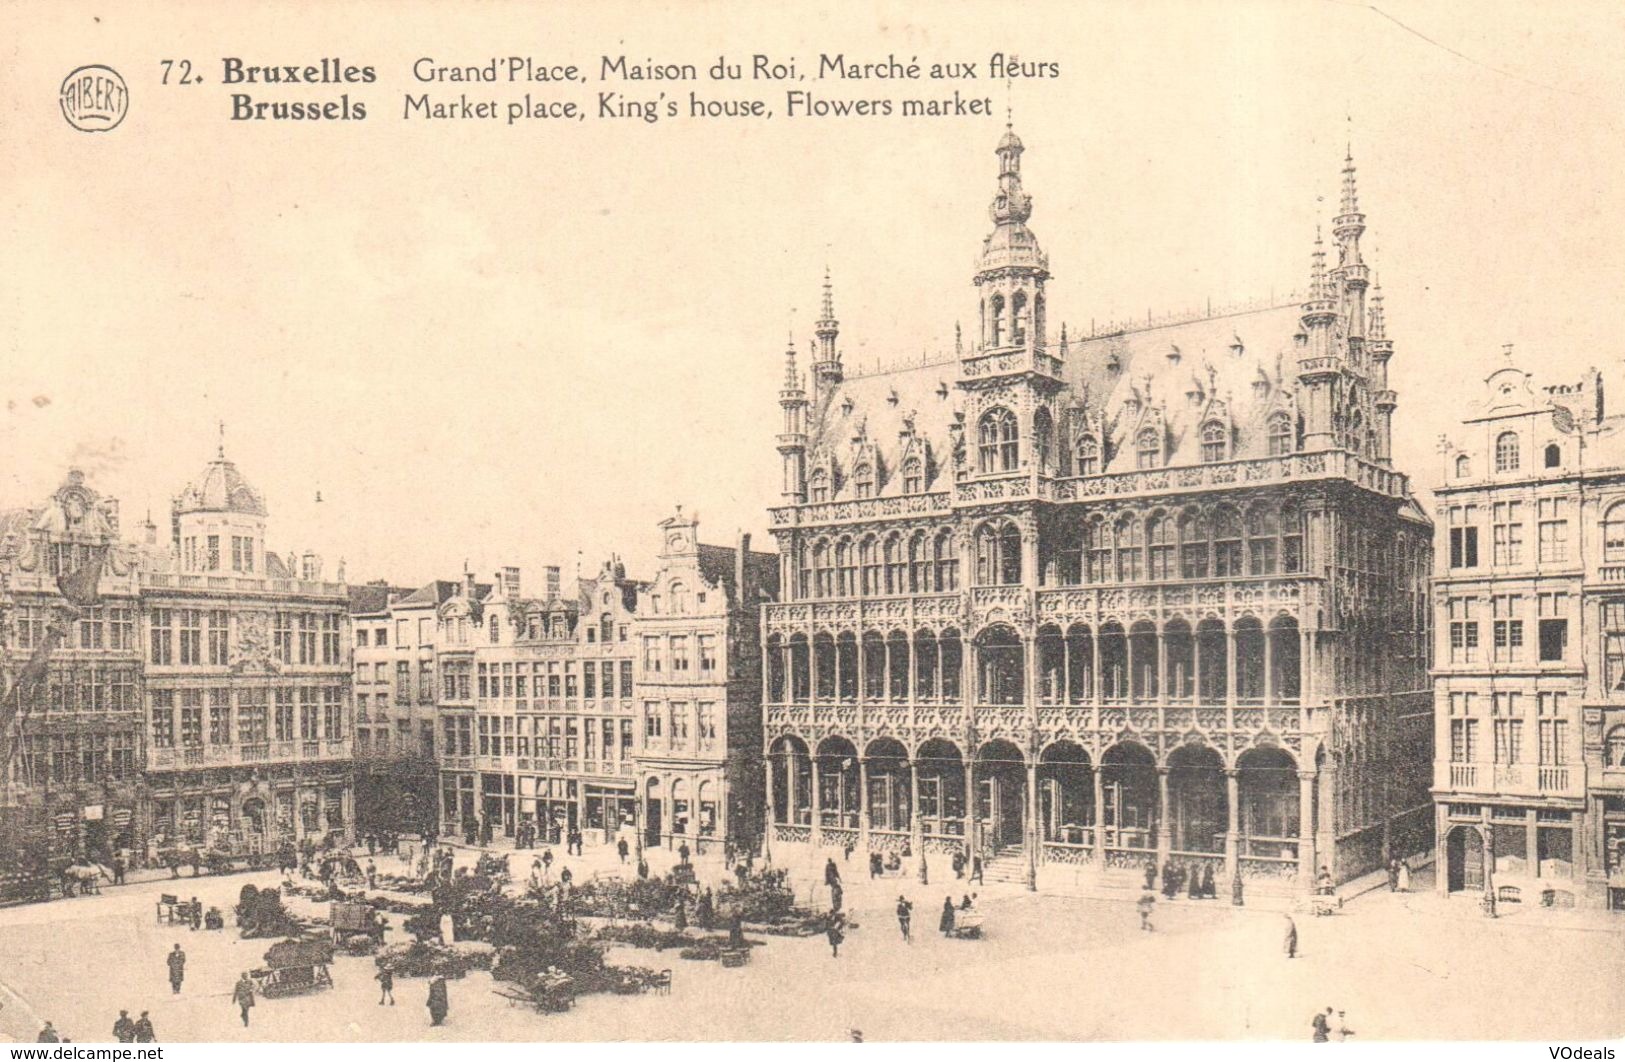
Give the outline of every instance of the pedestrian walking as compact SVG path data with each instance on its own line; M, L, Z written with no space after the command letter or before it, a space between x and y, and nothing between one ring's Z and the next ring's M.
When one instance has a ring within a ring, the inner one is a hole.
M1340 1009L1337 1013L1337 1026L1334 1032L1337 1042L1345 1042L1349 1036L1355 1035L1355 1031L1347 1027L1345 1012Z
M838 958L840 944L844 942L843 919L838 912L830 918L826 932L827 938L832 950L832 958Z
M554 860L554 857L550 847L543 851L542 857L542 862L544 870L544 874L549 871Z
M169 979L172 989L172 994L179 994L185 975L185 967L187 958L179 943L176 943L172 951L166 958Z
M429 985L427 1004L433 1026L439 1026L443 1024L449 1012L449 996L446 978L441 976L433 979Z
M985 884L983 878L984 866L983 861L980 855L973 855L971 861L971 865L970 882L978 884Z
M1408 864L1405 860L1399 860L1396 883L1398 892L1409 892L1411 884L1411 874Z
M1328 1006L1323 1013L1318 1011L1312 1020L1312 1042L1317 1043L1329 1042L1330 1024L1329 1018L1333 1011L1332 1007Z
M394 980L393 971L387 967L382 967L374 978L380 983L381 993L378 1005L385 1005L386 998L389 1005L393 1006L395 1002L393 995Z
M365 874L369 890L376 888L377 869L373 860L370 857L366 866Z
M1287 914L1286 918L1286 931L1284 941L1284 948L1287 958L1291 959L1296 957L1298 945L1298 933L1294 920Z
M844 892L842 886L838 880L836 883L830 886L831 896L831 909L835 912L842 911Z
M943 908L939 921L939 930L946 937L951 936L954 929L956 916L955 909L951 897L945 897Z
M1244 890L1242 877L1239 869L1232 875L1232 902L1233 906L1244 906Z
M617 840L617 851L620 863L624 865L627 861L629 853L629 847L624 837Z
M907 943L911 943L911 933L912 903L900 894L897 901L896 912L902 938Z
M235 986L232 995L233 1002L239 1007L243 1026L248 1027L249 1023L250 1011L255 1005L254 986L247 972L243 972Z
M1193 867L1186 874L1188 884L1187 889L1187 895L1189 899L1198 900L1202 898L1201 885L1201 876L1199 871Z
M56 1043L60 1042L60 1037L50 1021L46 1021L43 1028L38 1035L36 1042L45 1043Z
M951 859L951 868L953 871L956 879L962 879L963 875L965 859L963 852L955 850Z
M1398 873L1399 861L1396 857L1390 859L1386 869L1388 887L1390 892L1397 891L1398 883Z
M134 1042L135 1034L135 1024L128 1016L127 1010L120 1010L118 1019L114 1023L112 1031L114 1039L121 1043L129 1043Z
M1217 894L1213 870L1213 866L1209 864L1203 870L1202 877L1201 892L1204 898L1217 898Z
M839 870L832 857L826 861L826 866L824 870L824 879L826 886L835 886L841 881Z
M1153 859L1152 861L1148 861L1144 869L1144 888L1151 889L1155 887L1157 876L1157 865Z
M715 916L714 900L711 888L707 888L699 897L696 903L696 921L702 931L709 932L714 928Z
M193 896L190 905L190 928L194 931L200 930L202 923L202 906L197 896Z
M135 1043L156 1043L156 1037L154 1028L147 1011L142 1011L139 1018L135 1023Z
M686 900L680 896L677 901L674 916L674 927L676 931L680 933L684 931L688 928L688 920L686 908Z
M1151 916L1155 903L1155 891L1148 886L1142 892L1137 904L1140 920L1140 927L1142 931L1153 931L1153 926L1151 920Z
M112 865L114 878L113 885L121 885L125 884L125 876L127 868L127 862L122 852L115 854Z
M690 861L691 851L685 839L680 845L678 851L680 863L686 866Z

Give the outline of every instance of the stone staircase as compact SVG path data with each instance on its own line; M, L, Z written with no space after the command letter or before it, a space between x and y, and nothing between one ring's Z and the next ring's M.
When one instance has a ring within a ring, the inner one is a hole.
M983 877L985 882L991 884L996 882L1026 886L1027 881L1028 863L1025 851L1020 846L1011 846L984 860Z

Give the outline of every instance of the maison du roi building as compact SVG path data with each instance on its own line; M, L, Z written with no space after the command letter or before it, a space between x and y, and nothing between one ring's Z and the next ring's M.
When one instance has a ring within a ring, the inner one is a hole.
M6 766L1 843L12 867L108 858L122 848L142 862L178 846L252 851L307 837L348 836L352 812L347 590L341 582L326 582L315 554L281 557L265 548L267 508L222 450L174 500L166 543L149 519L138 542L121 540L117 502L94 493L75 470L42 507L0 515L0 570L6 670L13 677L38 644L60 599L55 578L103 555L98 605L84 611L64 646L53 654L46 692L23 715L17 752Z
M1490 898L1498 905L1598 906L1625 910L1625 441L1625 418L1606 410L1602 375L1593 370L1579 380L1535 386L1507 350L1506 359L1486 378L1486 393L1463 421L1457 439L1441 442L1443 465L1437 496L1435 775L1438 890Z
M781 409L782 502L769 516L781 558L782 600L764 609L766 787L772 841L942 854L968 846L991 860L988 875L1039 882L1056 873L1136 878L1151 859L1203 864L1267 887L1299 887L1324 867L1340 882L1432 844L1428 581L1433 529L1389 455L1394 395L1380 290L1369 290L1353 162L1346 163L1331 267L1317 238L1304 302L1069 338L1050 329L1049 264L1028 224L1033 202L1021 186L1022 141L1008 131L997 146L997 186L973 284L976 327L948 360L862 376L845 373L828 279L808 380L787 350Z

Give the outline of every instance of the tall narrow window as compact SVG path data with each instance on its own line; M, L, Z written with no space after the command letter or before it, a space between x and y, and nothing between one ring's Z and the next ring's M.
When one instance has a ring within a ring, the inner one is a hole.
M1269 420L1267 430L1267 450L1269 455L1276 456L1288 454L1295 450L1291 418L1286 413L1278 413Z
M1162 462L1162 446L1155 429L1147 428L1138 435L1136 442L1137 467L1141 469L1149 469L1159 467Z
M856 499L866 499L874 496L875 488L875 478L873 467L866 462L857 466L853 473L854 495Z
M913 494L920 493L923 489L922 465L918 458L910 458L904 463L902 471L902 489L905 494Z
M1495 445L1496 472L1513 472L1519 470L1520 462L1519 442L1516 433L1508 431L1500 434L1497 438Z
M1225 460L1227 456L1227 433L1223 425L1217 422L1209 422L1201 428L1201 458L1204 463L1213 463Z
M813 503L822 503L829 501L829 475L821 469L814 472L809 480L809 500Z
M978 437L979 469L983 474L1015 470L1018 464L1019 453L1018 432L1015 415L1006 409L996 408L985 413L979 422Z

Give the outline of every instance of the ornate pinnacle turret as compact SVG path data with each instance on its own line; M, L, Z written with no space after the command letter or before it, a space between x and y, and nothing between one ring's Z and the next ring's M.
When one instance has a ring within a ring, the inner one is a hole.
M786 393L800 391L800 384L796 361L796 348L792 331L789 337L785 353L785 377L782 392Z
M838 329L838 324L834 316L832 284L830 269L826 266L822 297L821 317L816 323L817 332L821 337L826 330L834 334Z
M1341 215L1354 215L1359 213L1358 206L1356 182L1356 169L1352 157L1351 146L1346 153L1342 190Z
M1320 226L1317 222L1314 249L1312 255L1309 293L1311 301L1320 301L1326 297L1325 252Z
M836 345L839 332L838 324L834 314L832 284L829 270L826 266L822 298L821 317L815 322L816 352L813 362L813 371L816 396L820 398L843 379L843 374L840 355Z
M1368 317L1368 339L1373 343L1386 341L1385 315L1382 290L1379 279L1375 284L1370 297Z

